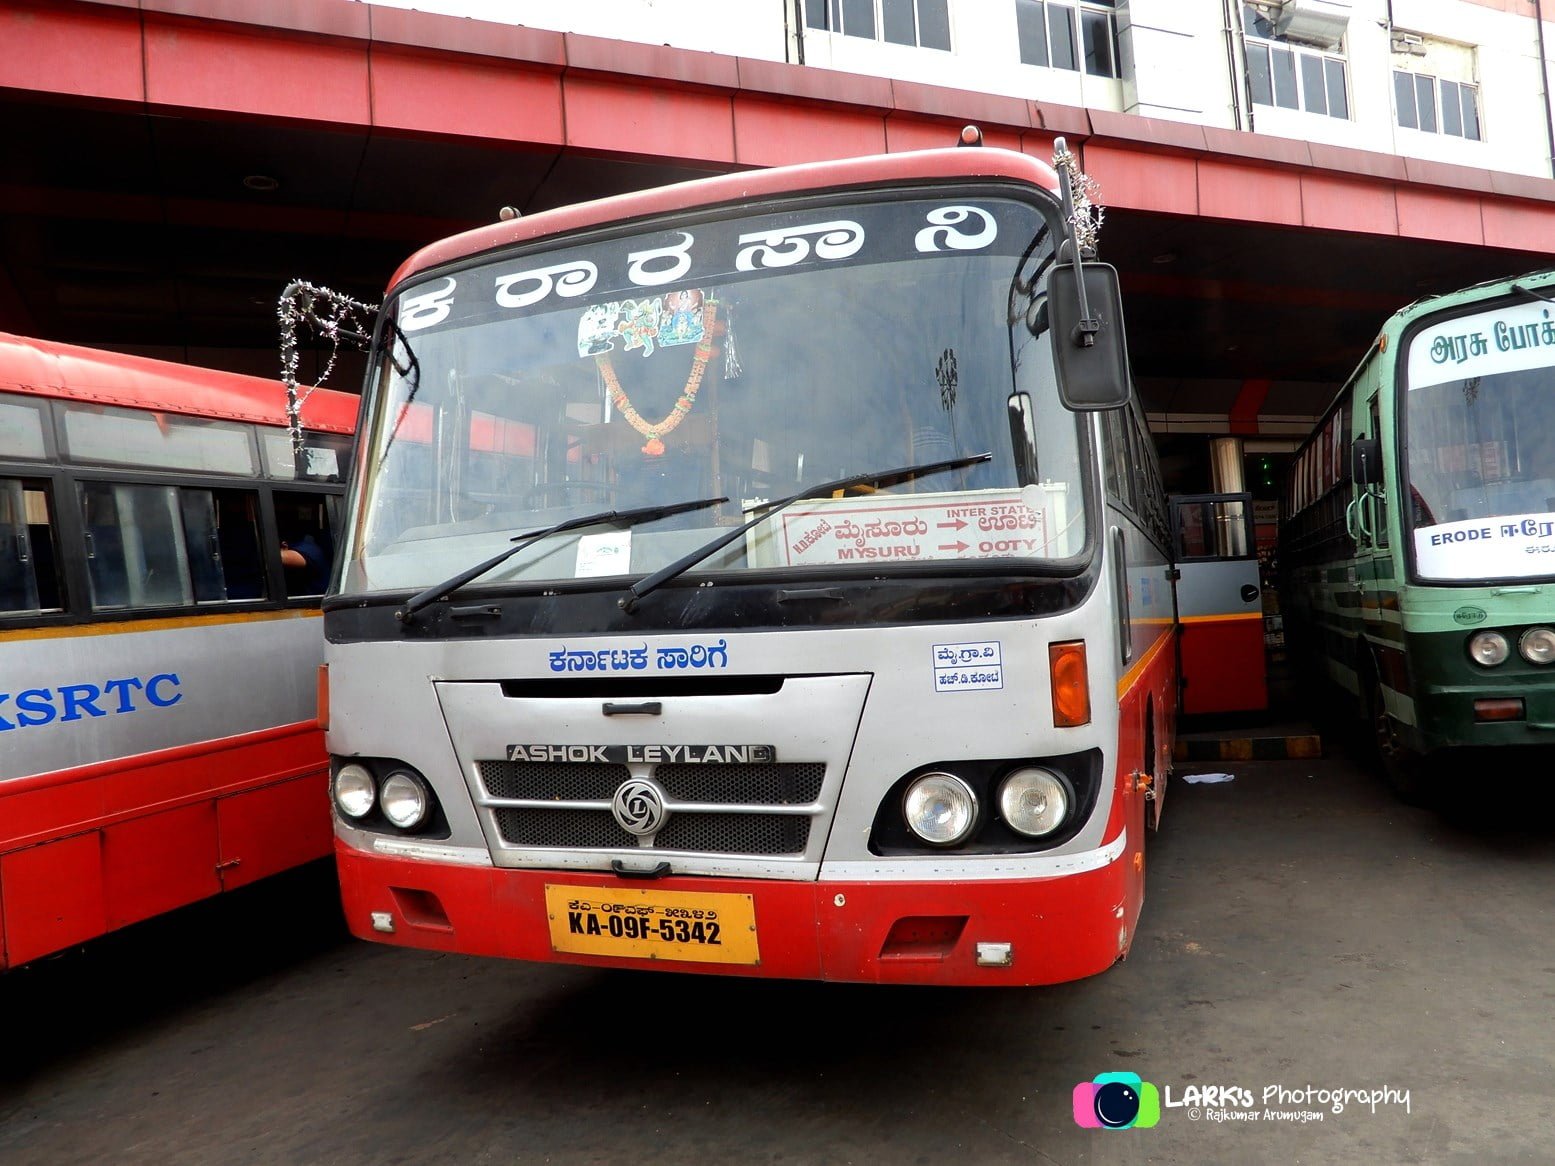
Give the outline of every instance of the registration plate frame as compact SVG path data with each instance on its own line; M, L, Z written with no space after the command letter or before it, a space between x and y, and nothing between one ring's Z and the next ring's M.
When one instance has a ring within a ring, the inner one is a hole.
M674 891L651 887L608 887L545 883L544 890L549 932L553 952L635 960L687 962L759 967L761 962L753 896L747 893Z

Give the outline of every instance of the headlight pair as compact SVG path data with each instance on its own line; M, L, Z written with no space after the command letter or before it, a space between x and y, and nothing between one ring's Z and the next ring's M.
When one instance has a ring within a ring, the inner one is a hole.
M337 810L350 821L363 821L377 808L390 824L402 830L411 831L425 824L431 813L433 802L431 792L423 777L407 769L394 769L379 783L367 767L358 763L348 763L339 768L333 782L333 797Z
M1481 631L1470 637L1468 651L1471 660L1483 667L1495 667L1505 662L1510 657L1510 645L1506 635L1498 631ZM1519 654L1528 662L1535 665L1555 664L1555 629L1545 626L1537 626L1525 630L1518 639Z
M979 805L976 793L965 780L949 772L933 771L919 776L907 787L903 800L903 815L908 829L918 838L931 845L943 847L957 846L970 838L978 825ZM1000 817L1012 831L1029 838L1042 838L1054 832L1066 821L1074 800L1068 783L1055 772L1039 767L1023 767L1008 774L998 786L997 799Z

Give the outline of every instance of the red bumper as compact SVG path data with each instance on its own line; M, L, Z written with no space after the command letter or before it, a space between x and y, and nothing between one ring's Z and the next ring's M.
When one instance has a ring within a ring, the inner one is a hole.
M782 978L914 984L1014 986L1064 982L1103 971L1121 957L1134 930L1127 884L1139 875L1130 849L1108 865L1082 873L1022 881L908 882L805 882L672 877L648 883L589 872L500 869L454 865L364 853L336 843L344 909L351 931L360 938L410 947L540 961ZM761 958L756 966L578 954L553 950L544 891L548 883L571 887L749 894L753 902ZM1009 966L978 966L978 943L1011 943ZM373 928L373 914L392 921L393 933Z

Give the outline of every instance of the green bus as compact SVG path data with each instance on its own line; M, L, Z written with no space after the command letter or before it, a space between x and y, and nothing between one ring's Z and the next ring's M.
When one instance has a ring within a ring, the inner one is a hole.
M1386 778L1411 801L1426 794L1437 763L1459 748L1555 745L1555 268L1418 301L1390 317L1358 367L1294 458L1283 513L1279 552L1287 639L1299 667L1331 686L1343 705L1369 723Z

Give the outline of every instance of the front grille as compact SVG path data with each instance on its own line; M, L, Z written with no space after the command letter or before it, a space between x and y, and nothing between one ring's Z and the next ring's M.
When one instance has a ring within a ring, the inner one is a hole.
M811 821L808 816L749 814L696 814L682 813L672 815L655 837L654 849L748 855L782 855L803 853L807 842Z
M503 843L513 847L593 850L641 848L642 840L622 829L610 814L610 799L631 773L625 765L517 762L490 760L475 763L488 798L537 802L565 801L597 803L585 808L491 807ZM671 802L740 806L804 806L818 801L826 773L823 763L789 763L781 764L727 765L662 764L652 774ZM668 819L651 843L651 850L738 855L800 855L807 847L812 819L811 815L752 812L695 812L671 809Z
M638 844L637 838L621 828L608 811L568 809L497 809L495 815L499 831L505 843L513 846L594 849L635 848Z
M743 855L783 855L803 853L807 843L811 820L806 815L680 813L673 813L654 839L652 849L657 850ZM496 809L495 816L501 837L508 845L533 848L634 849L639 846L638 838L622 829L607 810L527 809Z
M656 767L653 776L671 797L679 801L727 804L774 805L800 805L813 803L819 795L825 772L824 763L786 763L782 764L663 764Z
M477 770L488 795L494 798L555 801L609 801L618 786L631 775L626 765L601 763L521 762L489 760L477 762Z

